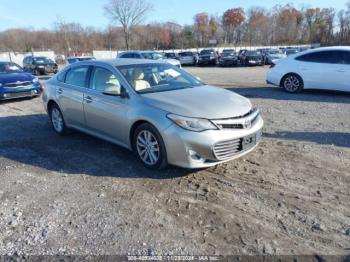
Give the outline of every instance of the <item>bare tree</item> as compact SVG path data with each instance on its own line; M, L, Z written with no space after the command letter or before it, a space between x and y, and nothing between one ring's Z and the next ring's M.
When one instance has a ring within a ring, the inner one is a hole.
M110 0L108 4L105 7L106 15L110 18L113 23L116 23L121 25L123 29L125 45L126 49L129 49L130 45L130 41L132 29L139 24L145 19L146 15L153 7L151 4L143 0Z

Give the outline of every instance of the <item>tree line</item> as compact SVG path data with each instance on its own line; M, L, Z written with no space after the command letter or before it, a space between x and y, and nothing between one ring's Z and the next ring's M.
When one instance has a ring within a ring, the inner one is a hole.
M102 30L72 22L67 22L61 19L55 22L53 28L48 30L10 29L0 33L0 51L27 52L45 50L52 50L60 54L70 55L84 53L89 53L93 50L155 49L165 50L172 49L183 49L213 46L242 46L246 45L257 46L306 44L318 43L323 46L332 45L350 45L350 2L341 10L337 11L333 8L297 8L290 4L276 6L270 9L258 6L245 10L239 7L228 9L220 17L204 12L193 15L193 24L183 26L173 22L144 24L147 14L154 7L142 0L110 0L105 7L106 16L110 19L111 23L106 29Z

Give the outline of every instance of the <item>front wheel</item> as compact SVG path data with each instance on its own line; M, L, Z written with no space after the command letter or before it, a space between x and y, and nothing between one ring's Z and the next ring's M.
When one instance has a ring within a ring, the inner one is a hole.
M287 74L282 80L282 86L286 92L291 93L298 93L302 91L304 86L302 78L298 75L294 74Z
M161 136L155 127L147 123L141 125L135 130L133 138L133 146L135 153L140 161L142 162L145 167L152 169L161 169L167 166L167 161L165 145Z

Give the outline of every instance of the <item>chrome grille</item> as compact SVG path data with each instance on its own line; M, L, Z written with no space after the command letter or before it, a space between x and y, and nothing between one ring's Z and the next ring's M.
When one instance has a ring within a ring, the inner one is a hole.
M251 135L245 137L239 138L233 140L229 140L216 143L213 148L213 152L216 159L221 160L227 160L234 157L236 155L240 154L253 148L258 144L261 139L262 131L263 130L259 130L259 131Z
M218 128L223 129L249 129L255 124L258 119L259 115L260 115L259 110L255 109L254 109L242 116L229 118L227 119L220 119L212 120L212 121Z
M236 140L232 140L220 142L216 144L215 145L213 150L214 152L215 157L220 160L224 160L232 157L241 151L242 151L242 139L234 139Z
M32 84L32 82L28 81L24 82L9 83L5 84L4 87L13 88L17 87L21 87L28 86Z

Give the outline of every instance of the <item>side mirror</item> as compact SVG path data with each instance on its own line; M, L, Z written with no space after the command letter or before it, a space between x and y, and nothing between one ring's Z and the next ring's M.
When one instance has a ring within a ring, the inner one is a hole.
M109 86L111 87L107 87L103 92L103 94L110 96L120 96L122 98L129 98L129 94L127 92L124 87L116 86Z
M111 87L107 87L103 92L103 94L111 96L120 96L121 94L121 90L120 86L109 86Z

